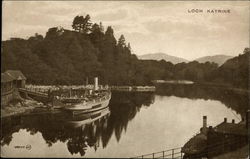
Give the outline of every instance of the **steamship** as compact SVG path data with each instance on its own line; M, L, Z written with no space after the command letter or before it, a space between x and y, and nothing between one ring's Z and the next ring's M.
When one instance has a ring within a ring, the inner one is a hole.
M111 100L111 91L108 89L100 89L98 85L98 79L96 76L94 79L94 88L92 89L72 89L72 88L65 90L60 90L58 94L57 92L56 98L61 104L62 105L61 109L72 112L75 114L84 113L88 113L101 110L107 108L109 104L110 98Z
M87 124L93 123L94 121L102 119L102 118L107 119L107 118L110 114L110 111L108 107L106 108L104 108L104 109L89 113L86 113L72 116L72 118L71 119L66 121L64 124L66 124L68 126L73 127L75 128L80 127Z

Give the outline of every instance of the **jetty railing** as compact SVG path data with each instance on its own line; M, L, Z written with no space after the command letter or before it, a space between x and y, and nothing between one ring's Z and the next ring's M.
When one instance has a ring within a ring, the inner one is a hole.
M179 148L175 148L161 151L148 154L140 155L141 156L131 157L134 158L142 158L140 159L147 158L151 158L155 159L159 158L172 159L182 159L183 157L183 153L181 152L181 148L183 147L177 147Z

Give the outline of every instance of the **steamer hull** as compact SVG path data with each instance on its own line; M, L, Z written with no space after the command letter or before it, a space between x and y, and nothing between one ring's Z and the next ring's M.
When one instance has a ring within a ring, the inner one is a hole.
M74 114L80 114L93 112L101 110L108 107L111 97L111 92L105 92L105 94L100 97L95 98L90 101L87 102L83 100L84 101L80 101L78 100L80 99L75 99L79 101L78 102L72 102L72 99L70 99L71 102L64 101L64 106L62 108L63 110L72 112Z

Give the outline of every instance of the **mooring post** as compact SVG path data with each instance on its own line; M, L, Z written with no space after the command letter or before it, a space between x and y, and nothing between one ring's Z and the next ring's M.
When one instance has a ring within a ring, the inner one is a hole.
M164 154L165 152L163 150L163 157L164 159Z
M154 152L153 154L153 159L154 159Z

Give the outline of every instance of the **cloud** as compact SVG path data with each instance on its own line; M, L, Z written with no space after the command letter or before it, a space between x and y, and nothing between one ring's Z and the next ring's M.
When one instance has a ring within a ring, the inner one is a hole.
M73 18L77 15L84 15L89 14L93 23L102 21L104 27L111 26L114 28L115 35L117 38L123 33L127 41L131 43L134 53L139 54L162 51L174 55L190 59L205 55L220 54L236 55L249 45L249 2L237 1L233 2L201 1L194 2L154 1L146 1L144 2L138 1L65 1L3 1L3 39L7 39L14 36L25 37L32 35L37 32L45 34L49 27L61 26L67 29L71 29L71 25ZM231 9L231 14L191 14L186 11L194 8L203 9Z
M118 9L120 10L112 11L111 11L107 13L102 13L96 16L97 19L102 19L104 21L115 21L119 20L124 19L126 18L128 14L126 10L122 9Z

